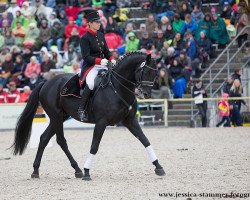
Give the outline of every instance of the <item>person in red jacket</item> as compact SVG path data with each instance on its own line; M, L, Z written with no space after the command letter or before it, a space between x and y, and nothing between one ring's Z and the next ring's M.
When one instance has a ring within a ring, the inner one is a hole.
M0 105L2 103L6 103L6 100L7 92L3 90L3 84L0 83Z
M23 89L24 91L20 94L20 98L19 102L22 103L27 102L30 95L32 91L31 90L29 86L25 86Z
M230 127L230 107L227 97L228 99L229 94L225 93L222 95L222 99L218 102L219 116L223 119L215 126L217 127L221 126L221 125L225 127Z
M16 83L14 81L10 81L8 85L9 91L6 96L6 103L18 103L20 98L20 93L17 89L16 87Z

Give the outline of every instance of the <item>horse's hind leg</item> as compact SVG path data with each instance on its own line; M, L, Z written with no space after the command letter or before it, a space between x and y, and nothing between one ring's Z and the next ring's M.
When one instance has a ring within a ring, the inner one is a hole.
M155 173L160 176L164 176L165 174L165 173L162 167L159 163L157 158L151 145L148 139L143 132L138 122L137 118L130 119L130 118L122 122L124 126L128 128L131 133L143 144L146 149L148 156L150 160L155 166Z
M60 124L59 122L60 120L56 119L58 120L53 122L56 131L57 141L57 142L64 152L68 158L71 164L71 165L75 170L75 177L78 178L82 178L83 176L82 170L79 168L78 164L73 157L68 148L68 146L66 140L64 136L63 125L63 119Z
M44 150L48 143L51 138L55 133L52 127L51 122L49 125L41 136L40 139L39 145L36 156L33 166L34 170L31 176L31 178L39 178L39 169L41 161L41 160Z

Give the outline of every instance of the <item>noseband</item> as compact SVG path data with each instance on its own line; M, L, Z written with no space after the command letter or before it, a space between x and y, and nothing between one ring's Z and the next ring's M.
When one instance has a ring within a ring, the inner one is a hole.
M151 66L146 65L146 62L142 62L139 68L137 68L135 72L136 84L135 83L136 87L146 86L153 87L154 84L154 80L153 82L149 81L144 81L142 80L144 69L145 67L150 69L154 71L158 71L156 69L149 67Z

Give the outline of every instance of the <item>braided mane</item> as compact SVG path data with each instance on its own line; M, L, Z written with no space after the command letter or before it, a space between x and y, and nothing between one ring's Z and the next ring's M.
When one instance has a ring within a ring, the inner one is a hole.
M146 53L144 53L140 51L133 51L129 52L120 57L117 62L116 66L120 66L118 65L125 59L132 55L145 55L146 57Z

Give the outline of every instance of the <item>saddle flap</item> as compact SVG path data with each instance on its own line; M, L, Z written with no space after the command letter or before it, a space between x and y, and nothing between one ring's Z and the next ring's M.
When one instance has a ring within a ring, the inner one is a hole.
M61 96L73 96L79 98L81 98L80 91L79 78L78 74L76 75L75 75L66 82L62 89L60 93ZM85 86L84 84L86 83L83 83L83 87Z

